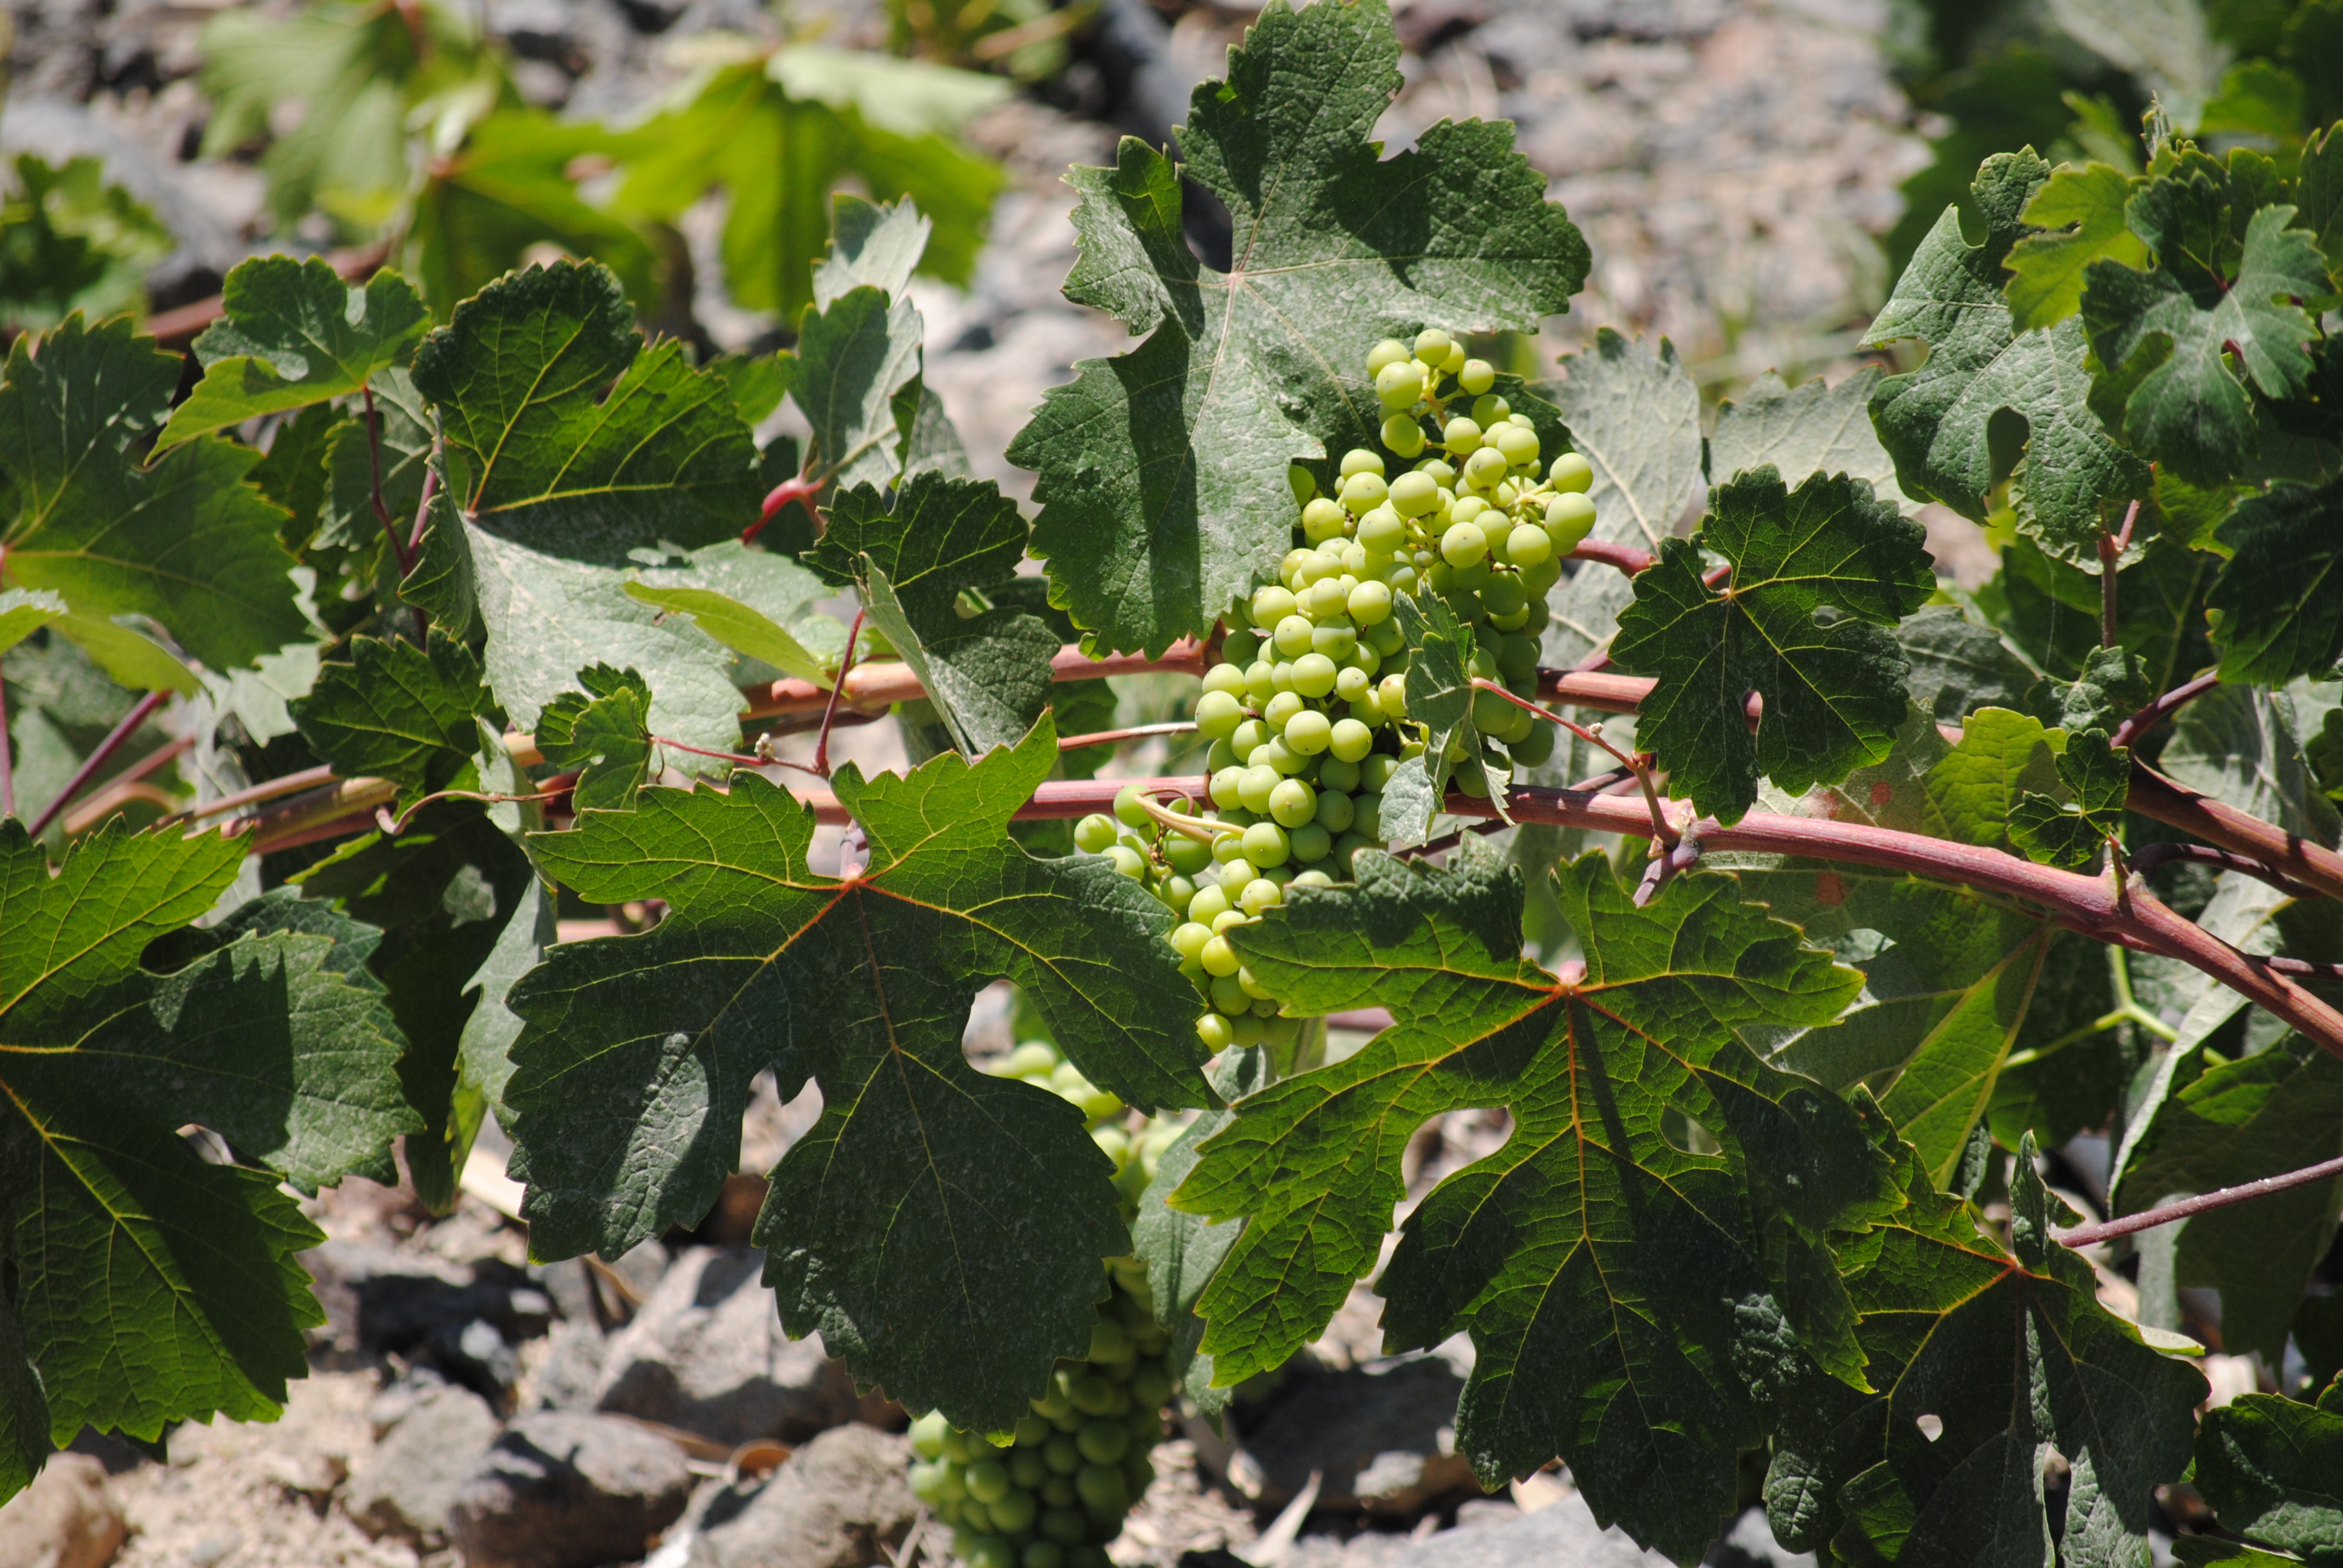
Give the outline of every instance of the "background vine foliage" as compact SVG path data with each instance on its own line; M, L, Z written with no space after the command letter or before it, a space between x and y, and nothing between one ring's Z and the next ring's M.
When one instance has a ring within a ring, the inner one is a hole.
M1591 258L1501 124L1439 125L1395 157L1371 138L1400 57L1383 0L1272 1L1167 151L1126 139L1112 167L1073 170L1081 258L1065 288L1145 337L1049 394L1009 453L1037 474L1035 518L979 478L923 373L915 270L966 273L987 176L943 139L959 113L890 124L884 68L828 76L799 52L724 58L659 118L602 140L618 204L582 216L543 180L503 185L503 230L459 217L458 187L528 139L489 55L435 6L417 30L325 5L273 39L221 30L222 136L266 121L268 67L366 85L266 166L280 206L401 228L407 276L273 256L236 267L191 375L123 317L83 238L0 385L0 645L18 719L0 790L0 1497L86 1424L150 1441L182 1419L274 1417L320 1313L295 1255L318 1239L287 1192L397 1169L442 1205L488 1113L511 1131L537 1257L611 1252L704 1215L734 1165L751 1080L821 1090L821 1118L779 1161L756 1232L785 1322L925 1416L923 1442L955 1466L1072 1409L1069 1366L1141 1347L1140 1388L1211 1413L1315 1337L1385 1249L1410 1136L1446 1111L1502 1107L1512 1135L1416 1205L1376 1280L1390 1351L1473 1340L1456 1441L1489 1487L1561 1458L1599 1520L1690 1564L1757 1473L1777 1539L1835 1563L2144 1564L2157 1491L2188 1475L2216 1513L2187 1561L2333 1563L2343 1534L2343 1314L2317 1274L2342 1207L2343 370L2325 315L2343 301L2343 138L2294 126L2217 156L2152 109L2130 167L1997 151L1921 238L1871 337L1893 363L1832 388L1762 380L1689 446L1651 410L1697 404L1672 349L1609 334L1534 384L1467 352L1568 307ZM647 233L729 178L735 289L793 316L794 348L710 362L637 326L659 312ZM1204 675L1185 770L1139 785L1089 780L1102 673ZM804 190L669 165L745 124L786 141L815 121L890 204L839 197L827 251L805 236ZM47 776L22 737L62 731L25 672L74 664L125 689L115 726ZM163 724L252 773L159 819L125 747ZM1056 1082L978 1071L961 1051L972 997L1012 982ZM2001 568L1975 592L1937 582L1911 511L1933 498L1991 528ZM439 106L451 143L422 186L341 134ZM2111 1212L2089 1223L2046 1183L2044 1151L2106 1132ZM897 706L915 765L898 776L829 765L833 727ZM2199 1418L2201 1339L2217 1334L2273 1387ZM1004 1490L960 1541L985 1568L1042 1539ZM637 933L555 944L561 900L659 907ZM1198 263L1182 233L1187 180L1234 216L1231 268ZM88 171L42 168L28 203L107 211ZM2166 1249L2131 1320L2098 1287L2147 1245ZM465 238L491 231L582 256L518 270ZM1082 1495L1112 1525L1121 1503L1119 1433ZM1157 1118L1141 1165L1084 1126ZM1373 1012L1380 1031L1332 1056L1320 1019ZM2183 1318L2173 1282L2218 1290L2218 1325ZM810 436L757 438L786 398Z

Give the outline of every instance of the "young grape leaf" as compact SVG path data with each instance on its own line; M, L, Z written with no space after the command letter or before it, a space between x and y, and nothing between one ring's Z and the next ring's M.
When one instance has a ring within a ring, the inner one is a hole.
M2062 166L2035 192L2018 218L2031 231L2012 245L2004 264L2011 276L2003 289L2015 333L2047 327L2077 312L2088 264L2101 256L2132 266L2145 266L2147 247L2127 226L2125 206L2139 180L2103 163L2092 163L2080 169Z
M447 444L469 470L460 506L435 518L417 578L430 585L436 618L468 579L488 634L484 662L491 689L515 725L534 729L541 706L574 683L576 669L602 661L642 670L654 692L650 720L659 732L707 749L729 749L738 739L739 697L723 674L724 655L711 638L625 595L626 567L732 538L759 515L757 452L722 378L689 368L679 342L644 347L618 282L606 268L562 263L510 276L467 302L417 352L414 384L437 408Z
M933 233L933 225L910 196L894 203L874 204L843 191L832 194L833 214L831 246L827 256L812 268L812 300L817 310L824 310L850 290L861 286L876 287L893 297L906 292Z
M830 306L805 316L790 392L814 430L807 457L809 471L842 487L858 483L887 485L900 471L908 424L899 422L899 396L920 378L924 327L920 314L907 297L891 297L880 288L862 286L850 290Z
M1815 1314L1790 1312L1770 1246L1744 1219L1752 1198L1800 1235L1897 1206L1885 1162L1843 1101L1761 1065L1735 1039L1738 1029L1822 1025L1852 1000L1859 979L1738 898L1730 879L1693 875L1643 909L1598 853L1563 869L1557 894L1584 951L1584 968L1558 977L1521 958L1521 873L1471 839L1450 868L1434 869L1362 850L1355 886L1293 890L1291 903L1229 934L1256 977L1299 1012L1385 1005L1396 1021L1357 1053L1246 1096L1172 1199L1180 1209L1246 1225L1199 1304L1215 1382L1226 1385L1277 1365L1321 1331L1357 1278L1372 1269L1403 1186L1402 1151L1419 1124L1453 1108L1509 1106L1515 1126L1503 1150L1443 1181L1415 1210L1381 1280L1387 1352L1431 1346L1461 1328L1472 1332L1477 1361L1460 1405L1456 1441L1487 1486L1562 1454L1596 1516L1684 1563L1695 1561L1733 1504L1736 1453L1757 1441L1756 1413L1733 1353L1754 1322L1803 1342ZM1669 1136L1671 1112L1696 1121L1725 1151L1694 1155ZM1862 1384L1860 1358L1840 1373Z
M2039 792L2026 792L2008 812L2008 835L2015 845L2035 861L2078 870L2090 865L2122 823L2128 789L2130 749L2110 746L2106 731L2094 729L2070 737L2057 761L2057 772L2070 797L2065 801Z
M2050 167L2028 150L1986 158L1971 189L1987 230L1982 246L1969 245L1957 207L1947 207L1913 258L1864 341L1869 348L1916 337L1928 345L1928 358L1918 369L1879 382L1870 409L1906 496L1937 500L1977 522L1986 518L1992 491L2026 457L2030 531L2051 554L2095 570L2101 500L2146 495L2152 480L2148 466L2111 441L2088 407L2083 327L2071 317L2043 329L2017 332L2002 294L2004 260L2027 227L2021 215L2051 177Z
M397 1065L405 1097L425 1123L403 1146L418 1197L437 1212L456 1203L460 1174L485 1112L498 1102L509 1067L505 1053L521 1024L505 1004L509 988L555 938L552 901L518 845L475 802L437 802L421 809L397 836L371 833L349 841L297 878L307 899L328 901L383 931L367 966L387 989L388 1005L410 1047ZM526 780L482 776L483 784L508 792L527 792ZM518 813L528 809L508 804L490 809Z
M351 663L324 665L311 694L287 706L310 749L346 778L380 777L398 784L401 810L427 794L450 787L478 742L476 719L493 710L476 658L464 645L447 640L434 629L426 650L407 641L357 637L350 645Z
M2289 1036L2275 1047L2218 1064L2194 1051L2126 1153L2113 1207L2117 1215L2147 1210L2171 1197L2212 1191L2343 1156L2343 1063L2300 1037ZM2304 1285L2332 1243L2343 1175L2189 1219L2179 1232L2177 1282L2221 1290L2223 1344L2235 1354L2254 1351L2278 1363Z
M35 631L66 616L70 612L64 598L52 591L11 588L0 591L0 652L5 651Z
M210 909L244 862L245 842L215 835L129 835L112 826L77 842L53 876L45 853L15 821L0 822L0 1080L11 1112L0 1133L15 1334L5 1350L37 1368L49 1414L42 1444L68 1442L85 1422L151 1441L175 1420L273 1418L307 1362L302 1329L322 1321L294 1254L323 1240L277 1184L286 1177L311 1189L354 1169L390 1180L390 1141L414 1126L393 1070L401 1045L374 989L346 980L372 933L344 924L340 941L248 906L223 930L176 938L178 968L143 968L148 948ZM238 1156L232 1165L201 1160L176 1134L190 1121L214 1130Z
M1654 550L1701 497L1704 484L1699 388L1667 338L1660 337L1655 347L1605 327L1598 329L1592 347L1561 358L1564 377L1539 384L1534 390L1555 404L1569 429L1571 448L1586 457L1595 475L1587 495L1598 512L1593 538Z
M2312 236L2290 226L2298 209L2287 204L2247 208L2248 190L2212 158L2191 152L2132 199L2127 212L2131 226L2154 254L2156 266L2144 271L2107 257L2089 264L2080 317L2097 366L2095 394L2129 446L2193 484L2210 487L2237 476L2259 446L2252 388L2266 399L2298 396L2307 389L2312 362L2306 347L2320 336L2315 317L2297 301L2325 302L2335 292ZM2231 226L2249 209L2239 247Z
M10 351L0 403L0 527L9 574L19 587L56 590L78 611L101 617L143 613L162 623L191 655L219 670L246 664L307 634L278 532L285 516L244 481L259 454L218 437L198 438L144 467L130 455L130 442L162 422L179 372L180 357L161 353L125 318L89 327L76 315L49 335L18 337Z
M2343 658L2343 477L2318 487L2282 483L2240 502L2216 536L2231 555L2206 598L2208 611L2218 613L2216 635L2221 652L2220 676L2225 682L2280 686L2298 677L2327 671Z
M791 554L783 552L772 528L761 535L763 547L733 538L690 552L680 563L646 568L626 589L631 597L669 611L689 613L700 630L776 671L799 676L826 689L846 648L846 627L814 606L832 594L833 586ZM794 655L762 627L775 629L798 649ZM793 668L769 655L799 658L801 667ZM809 548L814 543L809 528L806 538L785 542Z
M859 581L874 618L897 651L911 665L963 753L972 757L1023 737L1050 700L1059 636L1041 617L1001 606L963 617L956 604L962 590L981 591L1012 576L1028 532L1020 510L990 480L956 479L933 472L913 476L893 493L893 508L877 489L862 485L837 496L823 538L806 559L831 579Z
M1095 650L1161 649L1184 633L1205 634L1222 608L1274 568L1290 542L1289 465L1369 437L1381 419L1363 366L1376 340L1435 324L1453 331L1533 330L1584 284L1586 244L1513 146L1509 125L1442 122L1423 131L1413 148L1385 160L1371 132L1399 85L1399 46L1383 0L1296 9L1273 0L1229 58L1227 80L1197 85L1179 143L1185 168L1134 138L1121 143L1115 167L1074 170L1079 261L1065 286L1068 298L1110 311L1148 340L1129 355L1079 364L1073 384L1052 389L1009 449L1010 461L1038 472L1033 552L1049 563L1053 602L1071 611ZM1182 174L1217 196L1234 217L1233 271L1221 275L1194 259L1182 232Z
M749 605L715 589L689 587L655 587L638 581L626 584L628 596L664 610L692 616L695 626L727 647L825 689L831 684L833 667L807 648L791 632Z
M1765 1492L1775 1538L1800 1550L1828 1544L1844 1562L1930 1567L1994 1562L2115 1567L2145 1559L2152 1490L2187 1468L2194 1407L2206 1394L2202 1375L2144 1344L2137 1330L2098 1305L2091 1266L2054 1241L2053 1227L2080 1221L2041 1183L2029 1135L2013 1169L2009 1251L1980 1235L1962 1201L1936 1192L1914 1163L1904 1213L1837 1245L1880 1394L1865 1399L1823 1379L1769 1387L1779 1425ZM2073 1469L2056 1551L2041 1484L2045 1454L2054 1448Z
M654 749L647 724L651 694L647 682L633 669L618 670L604 663L579 669L578 678L585 692L565 692L547 704L539 714L535 738L545 761L557 768L578 769L572 795L578 809L631 809L649 771Z
M1611 654L1620 668L1659 678L1638 717L1637 739L1668 772L1670 791L1728 823L1738 819L1756 799L1760 776L1792 796L1886 756L1907 708L1902 683L1907 664L1889 628L1924 604L1936 587L1922 527L1876 498L1866 480L1815 474L1791 492L1769 466L1716 487L1699 534L1662 543L1659 564L1635 578L1634 603L1622 614ZM1722 554L1732 565L1731 578L1717 590L1703 582L1703 549ZM1745 704L1753 691L1763 698L1763 716L1752 735Z
M1403 596L1394 601L1394 610L1413 652L1406 676L1407 717L1425 726L1425 749L1420 757L1403 761L1383 791L1382 826L1385 841L1401 844L1421 843L1428 837L1433 818L1442 810L1453 771L1466 792L1492 801L1501 819L1510 821L1503 803L1510 775L1486 759L1473 716L1476 689L1472 686L1474 638L1471 623L1459 621L1442 598Z
M156 442L157 451L265 414L294 409L362 391L383 371L401 366L429 324L429 313L410 286L394 271L381 270L362 285L347 284L322 256L300 260L282 255L246 260L230 271L222 294L226 316L197 337L194 350L206 369L203 378L172 414Z
M2343 1557L2343 1380L2328 1386L2314 1404L2251 1392L2207 1412L2197 1435L2195 1485L2227 1529L2323 1566Z
M1004 826L1057 759L1055 734L1046 717L1019 748L974 762L942 754L910 774L865 779L850 763L831 782L869 840L870 866L843 881L809 869L813 812L752 773L735 774L729 794L646 789L633 813L586 812L577 830L534 838L540 865L590 902L661 897L669 911L649 933L560 945L514 991L511 1006L527 1020L506 1094L536 1254L618 1253L705 1212L738 1159L740 1118L752 1078L771 1064L787 1096L819 1081L825 1111L779 1163L757 1233L790 1332L819 1332L860 1380L978 1430L1005 1430L1040 1389L1054 1358L1086 1347L1102 1259L1129 1250L1111 1174L1071 1106L1027 1084L975 1072L960 1050L970 996L994 977L1018 983L1086 1076L1137 1105L1212 1104L1192 1027L1196 997L1166 942L1170 913L1101 858L1034 860L1006 839Z
M2072 734L2089 729L2110 729L2147 705L2155 694L2144 658L2119 645L2092 651L2074 682L2058 684L2053 689L2059 709L2060 727Z
M1707 465L1711 476L1722 481L1769 463L1785 477L1847 473L1871 482L1879 498L1906 513L1917 508L1896 485L1894 463L1880 442L1868 415L1868 403L1882 372L1868 365L1833 387L1818 377L1793 388L1770 370L1752 383L1737 402L1720 403L1715 433L1708 444Z

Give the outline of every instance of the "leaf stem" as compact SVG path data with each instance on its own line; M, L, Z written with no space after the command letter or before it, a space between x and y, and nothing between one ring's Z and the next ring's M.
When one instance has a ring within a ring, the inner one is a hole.
M868 608L859 608L850 630L847 648L842 657L839 676L830 689L818 739L812 771L825 779L829 777L828 743L840 694L844 689L856 662L860 635Z
M81 792L121 747L171 695L166 689L155 689L140 699L85 759L56 795L29 826L29 836L37 840L52 820Z
M2162 1205L2129 1216L2100 1221L2054 1233L2054 1239L2068 1248L2080 1248L2151 1229L2343 1174L2343 1156L2314 1165Z
M379 417L371 387L362 387L371 467L370 485L370 503L390 545L403 578L411 566L407 546L388 511L383 487Z
M2218 684L2217 672L2207 672L2160 696L2124 720L2110 738L2110 748L2121 749L2132 746L2139 735L2160 723L2179 709Z
M822 481L800 475L783 481L769 492L762 504L759 519L743 529L740 537L744 543L752 542L782 509L791 503L802 504L819 530L822 523L820 513L814 505L814 498L820 491Z
M1129 740L1156 736L1192 732L1197 728L1192 720L1144 725L1063 738L1058 742L1061 751L1106 745L1117 745Z
M2141 501L2134 500L2129 504L2118 534L2111 534L2102 528L2097 539L2097 553L2101 566L2101 629L2103 648L2112 648L2117 645L2117 581L2119 558L2128 547L2141 506Z
M762 751L757 754L747 754L706 749L658 735L648 735L647 739L653 744L689 754L729 761L739 766L753 768L777 766L813 774L816 770L808 765L797 763Z
M1665 851L1674 851L1680 837L1666 817L1651 774L1649 753L1627 754L1603 736L1599 726L1590 729L1516 696L1498 682L1477 677L1471 682L1475 689L1489 692L1534 716L1562 727L1614 757L1638 782L1652 819L1652 839Z

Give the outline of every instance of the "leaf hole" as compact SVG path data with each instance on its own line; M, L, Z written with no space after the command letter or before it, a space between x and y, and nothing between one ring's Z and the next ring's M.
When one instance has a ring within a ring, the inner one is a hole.
M1916 1418L1916 1425L1925 1439L1933 1443L1940 1439L1944 1431L1944 1422L1941 1417L1934 1413L1924 1413Z
M1686 1154L1711 1156L1722 1153L1722 1145L1715 1136L1698 1121L1680 1111L1672 1108L1664 1112L1661 1122L1662 1136L1671 1146Z

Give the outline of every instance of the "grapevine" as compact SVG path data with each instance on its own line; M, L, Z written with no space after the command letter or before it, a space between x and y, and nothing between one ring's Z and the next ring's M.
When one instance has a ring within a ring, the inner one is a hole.
M988 174L942 141L886 140L825 98L840 167L901 167L898 200L838 199L828 245L725 243L735 302L765 302L792 348L705 362L648 320L649 226L709 186L722 105L679 98L651 135L618 140L590 260L449 250L441 158L387 247L243 263L199 322L43 307L0 387L0 1496L87 1425L155 1441L180 1422L277 1415L317 1316L297 1192L364 1174L449 1206L493 1113L537 1259L618 1255L705 1217L737 1171L751 1086L819 1094L819 1117L774 1161L754 1234L781 1321L912 1414L910 1486L968 1568L1105 1568L1173 1420L1218 1420L1372 1284L1389 1355L1471 1343L1454 1443L1487 1490L1560 1462L1593 1516L1682 1563L1699 1561L1756 1485L1777 1541L1825 1560L2135 1563L2177 1527L2189 1561L2323 1562L2343 1434L2335 1241L2343 1199L2343 126L2311 126L2336 5L2305 0L2266 59L2090 143L2114 162L1996 152L1915 247L1845 379L1702 390L1670 346L1612 334L1524 376L1592 256L1503 124L1442 122L1394 154L1374 140L1401 50L1382 0L1271 1L1177 136L1071 175L1080 259L1065 288L1135 339L1049 391L1005 456L1035 474L1031 508L979 473L928 377L915 274L965 276ZM795 116L827 55L778 47L693 89ZM1503 1144L1433 1181L1408 1151L1434 1118L1505 1111ZM1983 581L1939 572L1923 502L1982 526ZM1011 1050L970 1058L971 999L1005 981L1018 1000ZM1181 214L1204 188L1235 230L1228 272L1196 260ZM2208 1351L2267 1390L2203 1412ZM850 727L887 720L908 761L870 771ZM236 77L219 126L273 122L260 85ZM1131 742L1173 749L1161 777L1099 768ZM1563 771L1565 729L1618 764L1591 779ZM1632 716L1632 750L1587 714Z

